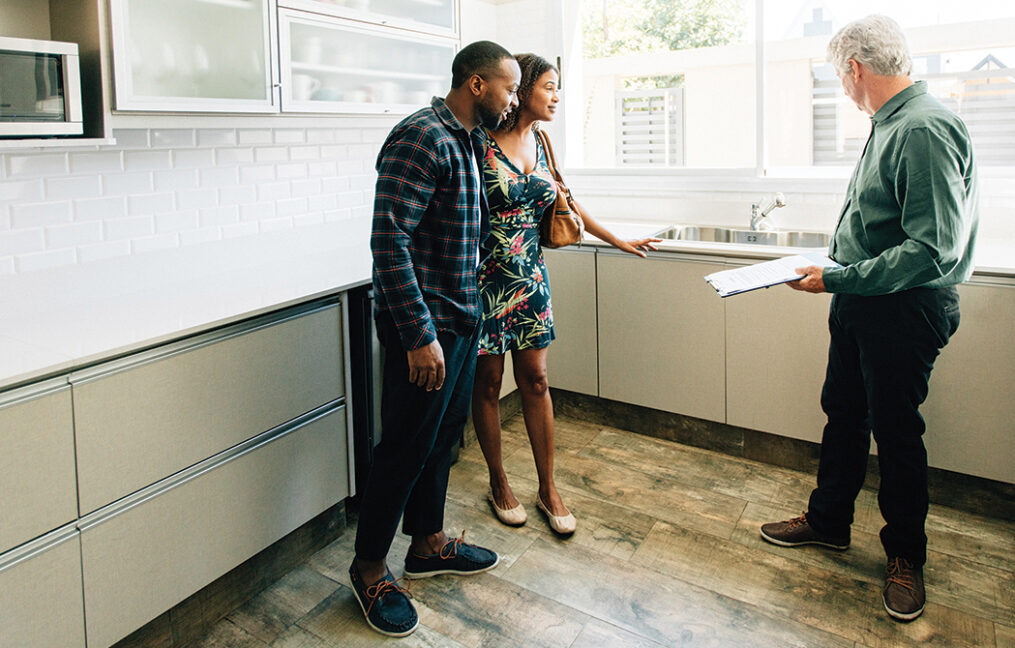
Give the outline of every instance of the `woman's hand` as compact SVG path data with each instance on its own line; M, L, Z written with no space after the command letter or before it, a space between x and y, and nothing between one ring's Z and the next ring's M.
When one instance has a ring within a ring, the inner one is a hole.
M627 241L619 240L614 244L618 249L641 257L646 258L645 252L650 251L656 251L657 249L654 244L660 242L662 239L654 238L644 238L640 239L632 239Z

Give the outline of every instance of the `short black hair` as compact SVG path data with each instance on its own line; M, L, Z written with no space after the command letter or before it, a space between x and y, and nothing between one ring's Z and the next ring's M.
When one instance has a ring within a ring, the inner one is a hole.
M452 64L452 88L458 88L472 76L476 74L482 75L494 71L503 59L510 59L514 56L503 47L491 41L476 41L461 49L455 57Z

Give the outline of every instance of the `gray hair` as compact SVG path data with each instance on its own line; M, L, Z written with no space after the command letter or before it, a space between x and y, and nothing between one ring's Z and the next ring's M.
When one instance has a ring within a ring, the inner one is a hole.
M849 71L848 60L852 59L868 67L876 74L884 76L908 76L912 69L912 60L904 34L898 24L892 19L882 15L871 15L844 26L829 42L827 57L841 76Z

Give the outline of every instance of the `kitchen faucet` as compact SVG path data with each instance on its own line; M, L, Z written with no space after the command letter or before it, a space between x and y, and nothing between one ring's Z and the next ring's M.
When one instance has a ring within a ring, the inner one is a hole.
M759 210L759 203L752 203L751 208L750 231L758 231L760 223L766 218L770 212L776 208L785 206L786 202L783 193L776 193L772 200L764 209Z

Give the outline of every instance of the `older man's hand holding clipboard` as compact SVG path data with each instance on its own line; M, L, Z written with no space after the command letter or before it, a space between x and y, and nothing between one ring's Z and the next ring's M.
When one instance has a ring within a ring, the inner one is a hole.
M809 292L824 292L824 287L821 278L824 267L838 267L837 263L825 255L817 252L809 252L706 275L704 279L716 290L720 297L724 297L784 283L788 283L792 288Z

